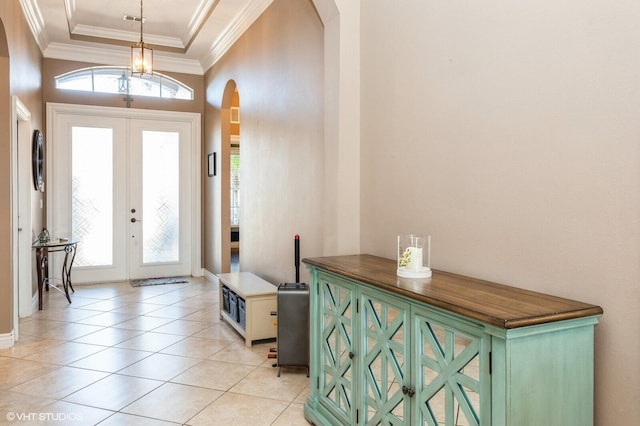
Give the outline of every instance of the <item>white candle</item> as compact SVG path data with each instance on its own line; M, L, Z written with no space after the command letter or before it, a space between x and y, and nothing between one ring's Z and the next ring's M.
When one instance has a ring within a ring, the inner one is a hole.
M412 270L419 270L422 268L423 264L422 265L423 250L422 248L414 247L409 247L408 249L410 253L410 257L409 261L407 265L407 269Z

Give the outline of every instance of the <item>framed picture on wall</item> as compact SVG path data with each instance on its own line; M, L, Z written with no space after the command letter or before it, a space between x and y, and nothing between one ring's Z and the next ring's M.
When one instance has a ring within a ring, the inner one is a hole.
M216 175L216 152L215 152L208 154L207 169L208 176L211 177Z
M238 107L231 107L230 110L230 122L235 124L239 124L240 122L240 118L239 116L240 112Z

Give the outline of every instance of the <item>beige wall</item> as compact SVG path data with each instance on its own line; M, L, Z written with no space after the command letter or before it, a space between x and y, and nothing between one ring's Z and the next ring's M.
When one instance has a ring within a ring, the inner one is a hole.
M414 232L433 235L432 267L602 305L605 313L596 329L596 420L602 426L636 422L640 415L640 170L640 51L635 41L640 39L640 10L635 1L623 0L614 4L585 0L522 2L446 2L427 0L394 2L376 0L362 2L361 114L362 142L361 236L362 251L394 258L396 234Z
M7 333L13 332L12 324L13 314L12 305L13 301L12 292L12 265L11 261L12 245L11 226L12 211L10 202L4 202L0 208L0 254L4 254L0 259L0 299L9 306L3 306L0 316L0 336L2 340L0 347L6 347L6 340L11 341L11 337L7 338ZM0 126L0 152L6 155L0 155L0 199L11 200L11 186L12 182L11 169L11 133L8 118ZM1 26L0 31L0 117L10 118L11 111L10 84L10 63L7 39L4 26Z
M11 169L10 164L11 156L9 123L11 100L8 95L17 95L30 112L32 129L43 129L41 77L41 55L25 20L18 0L5 0L0 3L0 18L4 27L9 50L8 66L0 67L1 100L0 115L1 119L0 156L3 165L0 169L0 244L0 308L0 335L13 331L12 317L13 307L11 237ZM42 194L32 190L32 206L34 206L33 233L42 228L42 216L39 207Z
M229 81L234 80L238 87L241 109L241 270L254 272L274 283L294 280L293 239L295 234L300 234L302 256L321 254L322 211L323 89L323 29L310 0L276 0L206 75L207 98L204 152L228 153L221 143L221 120L223 92ZM229 196L228 181L222 186L221 174L205 180L204 190L205 220L205 269L215 273L221 271L220 218L215 211L224 201L220 198ZM222 167L228 167L228 160L219 157Z

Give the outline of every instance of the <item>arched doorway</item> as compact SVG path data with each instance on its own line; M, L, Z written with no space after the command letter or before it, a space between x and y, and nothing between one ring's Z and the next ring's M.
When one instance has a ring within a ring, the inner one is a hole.
M240 223L240 189L239 185L240 177L240 131L239 92L235 81L229 80L226 85L221 105L221 190L220 239L222 272L239 272L241 238Z
M231 272L240 272L240 222L241 213L240 202L240 113L240 101L237 86L234 94L230 111L230 166L229 170L230 176L230 228Z

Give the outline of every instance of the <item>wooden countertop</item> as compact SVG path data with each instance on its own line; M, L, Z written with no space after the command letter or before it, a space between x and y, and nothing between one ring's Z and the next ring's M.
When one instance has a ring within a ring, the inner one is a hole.
M396 273L396 261L375 256L363 254L355 255L309 258L302 259L305 264L315 266L382 289L439 307L448 311L505 329L509 329L602 314L603 310L598 306L491 282L445 272L434 270L431 278L415 279L398 277Z

